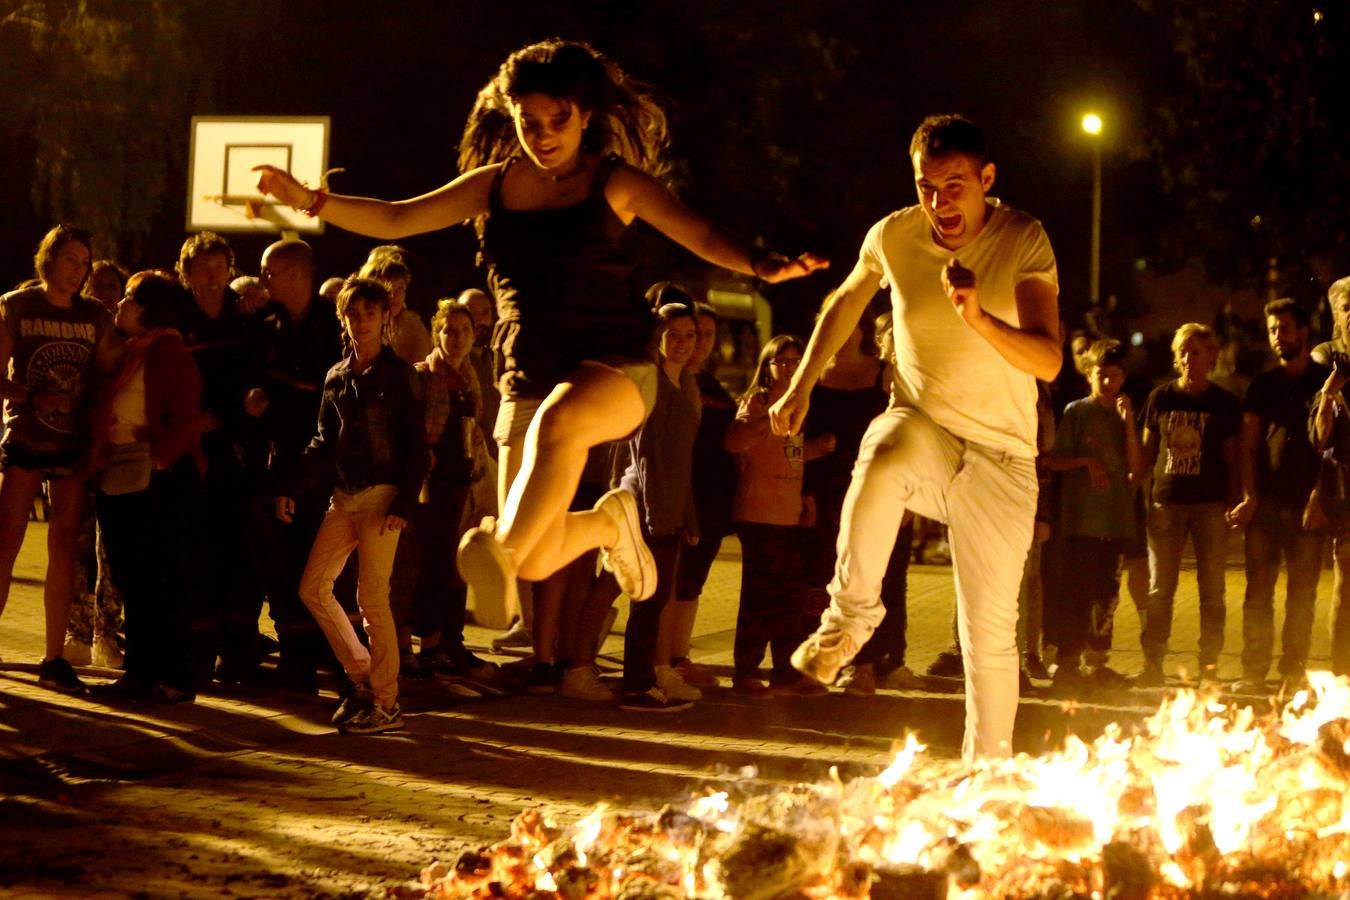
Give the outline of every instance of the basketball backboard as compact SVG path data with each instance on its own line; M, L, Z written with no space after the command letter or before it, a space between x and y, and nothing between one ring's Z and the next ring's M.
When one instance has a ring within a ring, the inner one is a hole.
M255 165L270 164L287 170L299 180L317 188L326 169L330 121L328 117L192 117L188 193L188 231L271 232L289 231L315 233L322 231L322 222L262 196L256 188Z

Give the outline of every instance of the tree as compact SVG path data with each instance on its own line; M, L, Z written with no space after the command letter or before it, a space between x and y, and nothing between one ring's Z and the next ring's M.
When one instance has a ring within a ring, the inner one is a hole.
M1165 191L1176 201L1180 216L1165 228L1163 245L1170 253L1202 261L1210 277L1234 286L1255 287L1264 283L1270 259L1277 260L1286 280L1307 284L1307 268L1342 272L1346 266L1347 210L1350 199L1350 170L1345 165L1345 149L1350 141L1350 98L1344 89L1350 70L1350 9L1339 3L1325 4L1262 0L1233 0L1220 4L1199 0L1138 0L1164 27L1182 64L1182 80L1170 98L1157 109L1152 155L1162 173Z
M191 7L168 0L21 0L0 22L4 46L13 52L0 82L6 145L26 149L31 158L15 160L17 170L31 172L30 202L41 222L71 221L89 229L96 235L96 253L135 259L164 208L166 195L178 189L186 148L188 102L194 80L192 57L183 41L182 17Z

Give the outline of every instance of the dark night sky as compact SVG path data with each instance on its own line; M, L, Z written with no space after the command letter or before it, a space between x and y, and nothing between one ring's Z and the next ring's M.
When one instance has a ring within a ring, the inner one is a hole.
M330 115L333 121L329 164L349 169L336 189L393 198L426 191L454 177L456 144L473 96L511 49L551 35L587 39L668 98L681 194L694 206L748 238L758 233L789 252L808 248L830 254L842 270L798 290L818 297L846 271L869 224L914 199L906 149L911 130L927 112L962 111L985 125L999 170L998 195L1044 220L1059 255L1066 304L1080 303L1086 287L1091 152L1077 120L1091 106L1106 117L1106 281L1131 254L1123 235L1147 221L1154 180L1140 160L1152 105L1168 88L1175 67L1157 27L1132 1L1114 0L891 2L705 2L399 2L233 0L192 4L186 28L201 70L190 113L216 115ZM411 241L424 267L445 290L473 278L471 236L460 229ZM161 264L181 242L185 186L169 192L170 203L140 265ZM354 265L372 242L330 231L316 242L323 261L336 272ZM43 222L32 221L32 236L0 246L0 275L21 278ZM263 240L239 239L241 266L252 271ZM10 186L0 200L23 202L27 188Z

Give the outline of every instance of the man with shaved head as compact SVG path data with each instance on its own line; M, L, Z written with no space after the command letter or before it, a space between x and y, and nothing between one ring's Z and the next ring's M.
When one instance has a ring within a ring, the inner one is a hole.
M263 420L270 447L269 469L273 482L285 479L315 432L323 382L329 368L342 356L341 329L332 305L318 300L315 291L315 265L311 246L300 240L281 240L270 245L263 253L260 273L271 302L260 314L269 345L262 379L268 405ZM258 534L265 543L259 550L264 555L269 606L282 650L278 676L281 687L305 694L317 693L316 667L328 647L315 621L299 598L299 584L312 544L327 507L328 491L321 485L307 495L295 498L296 511L290 524L279 523L271 513L271 495L260 498L257 514Z

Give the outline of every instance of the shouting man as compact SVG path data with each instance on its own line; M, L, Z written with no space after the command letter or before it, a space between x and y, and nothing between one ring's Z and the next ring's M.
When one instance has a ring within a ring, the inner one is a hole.
M949 524L966 686L965 759L1009 754L1020 686L1017 644L1018 593L1037 509L1035 380L1053 381L1061 365L1056 259L1039 222L988 197L996 176L980 128L960 116L945 115L924 119L912 138L910 153L919 203L890 214L870 229L852 273L828 299L791 386L770 412L775 430L788 435L802 427L813 385L882 286L890 286L896 362L892 405L868 426L843 508L835 574L829 586L831 602L817 631L798 648L792 662L801 672L828 684L861 647L885 614L878 593L905 509Z

